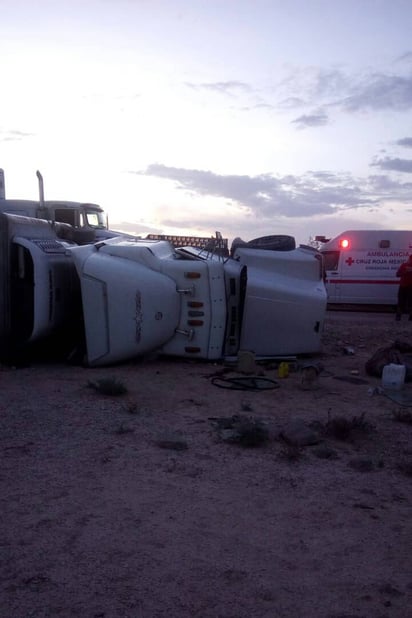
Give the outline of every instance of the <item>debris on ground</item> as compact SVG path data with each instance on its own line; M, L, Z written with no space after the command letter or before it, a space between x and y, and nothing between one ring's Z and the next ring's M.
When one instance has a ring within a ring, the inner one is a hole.
M269 437L269 432L265 422L263 420L244 415L232 415L234 416L221 418L213 417L209 418L216 429L219 437L222 441L230 443L237 443L243 446L258 446L268 441Z
M307 446L317 444L322 440L318 432L308 427L307 423L302 418L294 418L279 432L279 438L288 444L296 446Z
M365 370L368 375L381 378L384 366L391 364L405 365L406 371L405 381L412 381L412 360L411 355L412 349L412 345L407 342L399 340L395 340L393 344L390 346L379 348L365 364Z

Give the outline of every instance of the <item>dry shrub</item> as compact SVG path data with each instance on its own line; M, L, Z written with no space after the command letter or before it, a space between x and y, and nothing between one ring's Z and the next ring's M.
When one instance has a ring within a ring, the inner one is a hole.
M342 441L350 440L355 434L364 433L368 433L373 430L373 426L365 420L365 413L363 413L359 416L354 416L350 419L342 416L331 417L329 412L328 414L328 420L323 429L325 434Z
M399 409L393 412L393 416L396 421L408 424L412 424L412 413L402 408L399 408Z
M95 381L88 381L87 385L95 390L101 394L112 396L117 396L122 395L128 392L126 387L124 383L120 380L116 378L112 377L102 378Z

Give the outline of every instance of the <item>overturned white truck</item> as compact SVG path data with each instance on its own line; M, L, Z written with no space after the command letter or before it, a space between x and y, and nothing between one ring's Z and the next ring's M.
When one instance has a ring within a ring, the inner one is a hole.
M203 359L217 359L237 355L240 350L249 350L261 357L285 356L319 352L321 345L321 336L326 308L326 296L319 253L302 247L280 251L260 248L262 244L244 243L232 248L232 257L218 251L192 247L175 247L168 241L118 237L91 243L70 225L0 212L0 361L13 362L36 344L45 340L67 345L67 350L88 366L104 366L124 361L156 350L162 354Z
M235 355L241 350L250 350L258 357L283 356L319 352L326 307L326 293L322 277L321 257L310 249L301 247L285 251L268 250L244 243L233 249L231 258L213 252L189 247L176 249L168 241L134 240L117 237L94 244L70 247L80 280L86 343L86 358L88 366L103 366L123 361L156 350L167 355L206 359L217 359Z

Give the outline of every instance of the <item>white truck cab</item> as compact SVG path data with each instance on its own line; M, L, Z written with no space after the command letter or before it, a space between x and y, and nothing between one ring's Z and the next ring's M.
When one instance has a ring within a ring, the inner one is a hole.
M396 305L399 279L395 276L400 264L404 262L412 252L412 231L400 230L348 230L326 242L319 248L323 258L325 283L329 304Z
M96 204L75 202L71 201L55 201L51 200L45 201L41 204L39 201L18 199L5 199L0 201L0 212L35 218L44 219L49 221L67 223L76 228L80 228L107 229L107 218L102 208Z
M76 228L87 228L97 230L107 230L108 226L107 216L103 209L98 205L93 203L84 203L72 201L44 200L43 179L39 171L36 173L39 181L39 200L9 199L6 198L4 171L0 168L0 212L12 214L34 218L43 219L54 222L60 222L69 224Z

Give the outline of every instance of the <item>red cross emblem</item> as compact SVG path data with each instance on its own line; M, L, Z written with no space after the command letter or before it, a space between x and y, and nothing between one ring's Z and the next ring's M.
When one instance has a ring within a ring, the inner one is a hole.
M354 263L354 259L351 257L350 257L346 259L345 262L346 263L350 266Z

